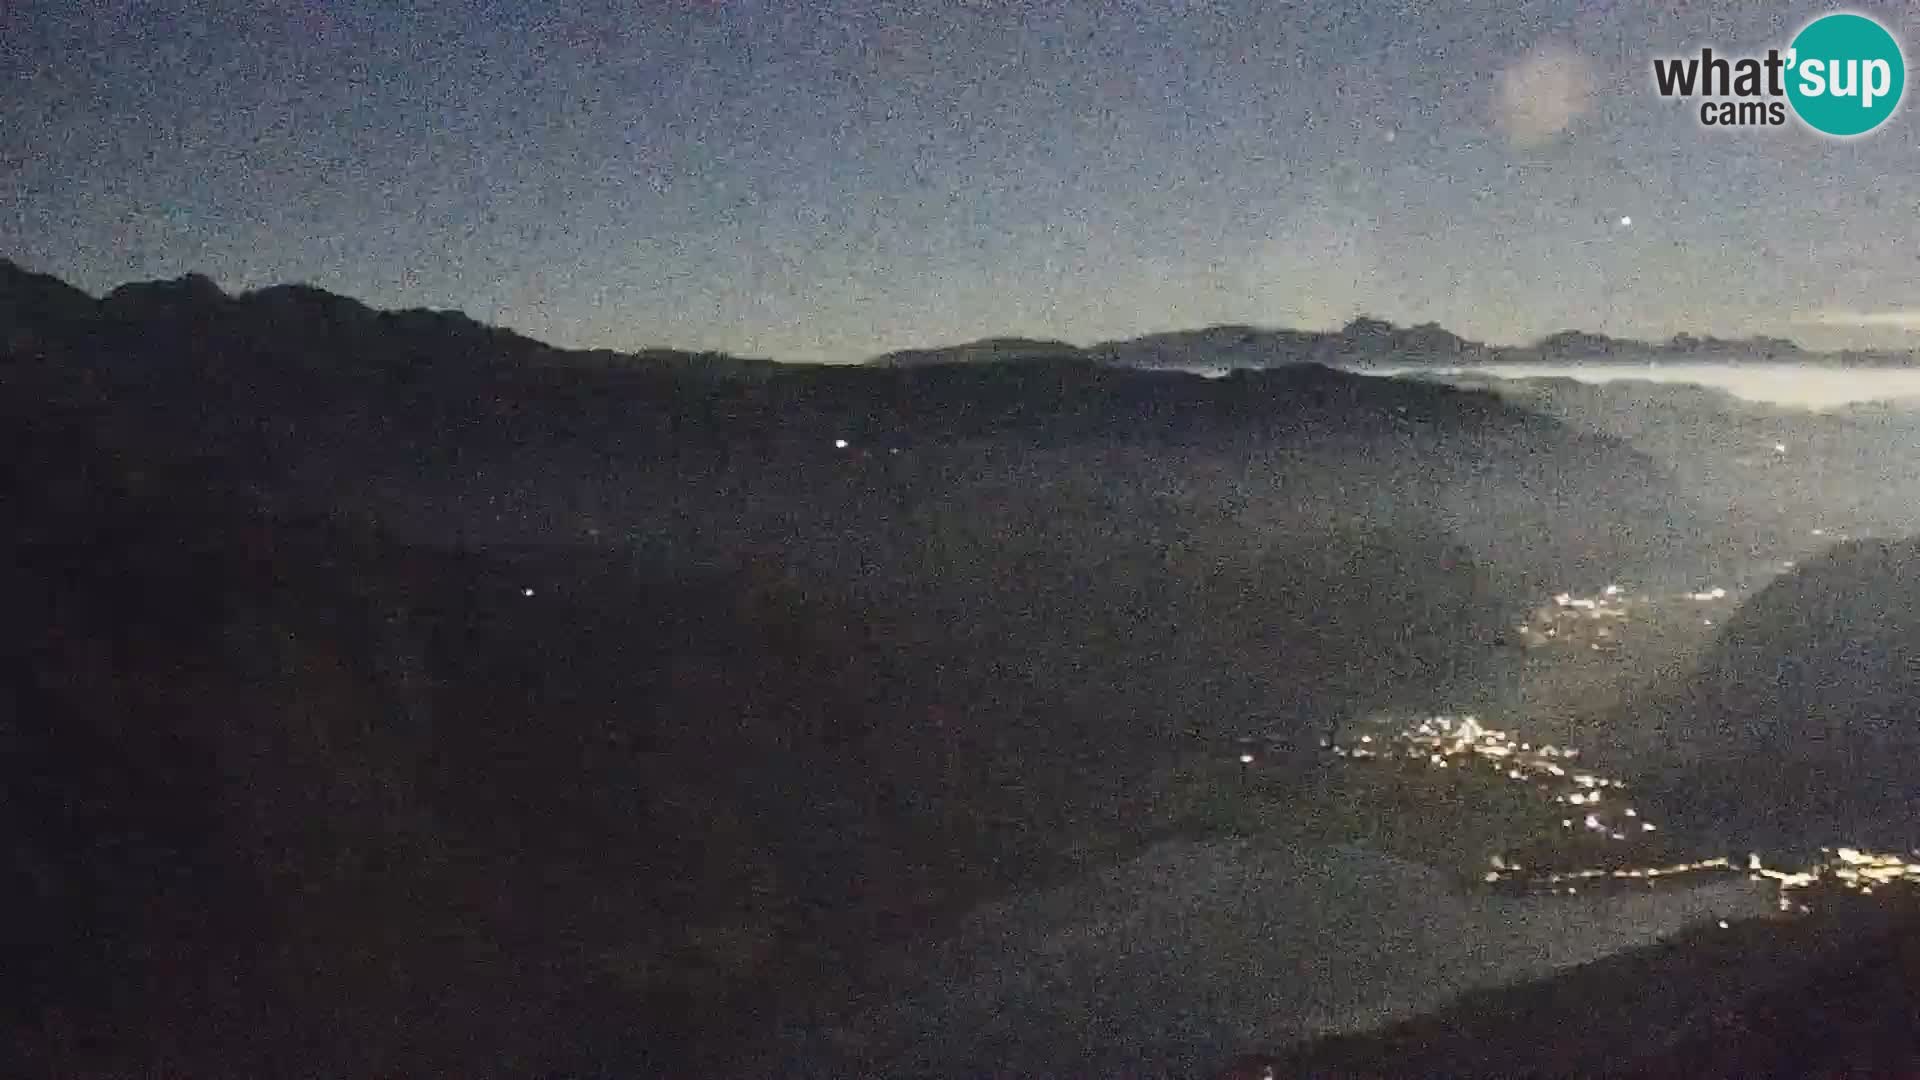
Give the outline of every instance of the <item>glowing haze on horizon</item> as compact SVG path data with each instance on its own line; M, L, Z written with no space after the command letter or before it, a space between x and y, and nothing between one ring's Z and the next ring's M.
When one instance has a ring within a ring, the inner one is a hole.
M1563 378L1590 383L1629 381L1698 386L1719 390L1746 401L1825 411L1866 402L1920 402L1920 370L1879 367L1838 367L1822 364L1762 363L1663 362L1656 367L1627 363L1509 363L1504 365L1436 371L1432 366L1356 369L1359 373L1378 375L1466 373L1510 379Z

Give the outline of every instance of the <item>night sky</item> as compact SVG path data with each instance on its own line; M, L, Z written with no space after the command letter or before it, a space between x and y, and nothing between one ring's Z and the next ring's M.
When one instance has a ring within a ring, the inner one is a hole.
M645 0L629 4L161 2L10 1L0 8L0 253L90 289L201 270L232 290L303 280L383 306L455 307L561 345L706 347L793 360L855 360L884 349L1011 333L1083 342L1218 322L1331 327L1362 311L1405 323L1435 320L1475 338L1517 343L1566 326L1635 335L1783 333L1813 345L1920 344L1920 156L1912 102L1866 138L1830 142L1802 128L1702 129L1693 106L1653 93L1653 56L1785 46L1815 6L1604 2L1272 4L1170 0L1063 5L967 0L916 3ZM1914 54L1920 24L1893 5L1866 5Z

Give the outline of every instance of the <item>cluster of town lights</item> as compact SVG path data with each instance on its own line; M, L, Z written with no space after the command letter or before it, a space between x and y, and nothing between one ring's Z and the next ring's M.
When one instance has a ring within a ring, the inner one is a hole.
M1875 895L1876 889L1920 887L1920 863L1901 856L1843 847L1822 849L1822 859L1806 870L1786 871L1766 866L1758 855L1749 855L1744 872L1755 881L1771 881L1777 886L1779 911L1804 914L1810 908L1799 899L1799 894L1822 888L1865 896ZM1496 854L1482 880L1489 884L1518 883L1534 891L1577 893L1581 883L1639 881L1652 888L1659 880L1709 873L1729 874L1742 872L1725 857L1662 866L1580 870L1548 873L1529 873L1523 865Z
M1433 715L1391 733L1379 730L1343 744L1331 739L1326 744L1336 757L1356 761L1396 759L1439 769L1488 768L1510 782L1525 785L1550 805L1578 808L1559 819L1558 835L1592 833L1609 850L1618 841L1621 860L1633 857L1634 841L1658 830L1626 800L1624 783L1575 768L1578 750L1518 740L1506 732L1484 726L1474 715ZM1565 870L1530 869L1511 855L1494 855L1482 881L1553 893L1578 893L1583 884L1641 883L1648 887L1692 875L1745 873L1757 881L1771 881L1778 887L1781 912L1807 912L1803 898L1824 890L1864 895L1900 887L1920 891L1920 848L1909 858L1846 847L1824 849L1815 864L1796 872L1767 867L1758 855L1750 855L1744 868L1725 857L1658 865L1623 865ZM1518 628L1529 647L1613 635L1605 621L1627 618L1630 601L1619 585L1608 585L1593 597L1560 592ZM1716 586L1679 594L1678 600L1720 605L1731 597L1727 588ZM1257 758L1243 746L1239 763L1251 767ZM1575 625L1586 632L1569 635Z
M1452 762L1477 763L1497 771L1509 781L1526 784L1552 796L1558 803L1586 808L1582 816L1562 818L1563 829L1580 827L1616 840L1656 831L1655 824L1639 819L1638 810L1616 798L1624 790L1624 783L1573 768L1578 750L1516 740L1506 732L1484 726L1475 716L1430 716L1380 742L1372 735L1361 735L1357 743L1332 748L1336 756L1359 760L1387 757L1423 759L1433 768L1448 768ZM1611 789L1616 797L1610 802L1605 793Z
M1562 591L1532 613L1531 619L1516 626L1522 642L1531 649L1556 644L1586 643L1593 651L1600 651L1617 634L1607 623L1628 618L1633 604L1652 603L1654 598L1644 593L1635 598L1628 597L1621 585L1609 584L1593 597ZM1724 586L1713 586L1695 591L1678 594L1679 599L1702 604L1721 604L1733 596ZM1712 618L1701 618L1703 625L1713 626Z
M1620 585L1607 585L1598 596L1588 597L1562 592L1552 597L1551 603L1534 612L1530 621L1517 627L1526 646L1536 648L1556 642L1564 643L1572 639L1562 630L1571 631L1572 627L1565 625L1569 620L1591 621L1623 619L1627 617L1627 600ZM1611 629L1595 628L1594 636L1604 638L1612 637Z
M1562 805L1581 807L1584 814L1560 818L1562 829L1583 829L1617 842L1657 831L1624 798L1624 783L1573 767L1578 750L1516 740L1506 732L1484 726L1475 716L1429 716L1397 732L1385 735L1361 734L1356 742L1331 747L1336 756L1352 760L1399 759L1441 768L1479 764L1538 791ZM1515 884L1530 890L1577 894L1583 884L1641 883L1648 887L1692 875L1745 873L1755 880L1770 880L1778 886L1780 911L1807 911L1796 894L1822 888L1863 895L1897 886L1920 888L1920 861L1848 847L1823 849L1821 860L1806 869L1790 872L1766 866L1756 854L1743 869L1726 857L1651 866L1621 866L1554 871L1532 870L1511 856L1495 855L1483 877L1485 884Z

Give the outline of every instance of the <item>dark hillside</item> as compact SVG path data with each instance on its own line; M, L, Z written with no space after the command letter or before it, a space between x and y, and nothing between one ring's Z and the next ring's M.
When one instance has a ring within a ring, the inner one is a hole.
M1901 852L1920 843L1913 827L1920 801L1920 730L1913 719L1920 700L1920 541L1858 541L1844 544L1780 577L1741 607L1695 670L1655 687L1622 718L1656 736L1646 764L1657 790L1684 822L1731 832L1731 842L1790 848L1848 845Z
M1562 975L1503 989L1470 994L1437 1013L1368 1034L1328 1038L1287 1053L1247 1057L1222 1072L1220 1080L1251 1080L1270 1067L1276 1077L1420 1077L1442 1075L1584 1075L1715 1078L1910 1075L1920 1059L1920 1003L1913 994L1920 971L1920 942L1911 918L1890 921L1883 913L1855 911L1781 924L1759 921L1697 931L1664 943L1591 963Z

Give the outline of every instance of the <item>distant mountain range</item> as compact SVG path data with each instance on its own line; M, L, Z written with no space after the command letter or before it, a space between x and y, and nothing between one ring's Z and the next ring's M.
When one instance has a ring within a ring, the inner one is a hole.
M1914 353L1893 350L1821 352L1807 350L1790 340L1773 337L1726 339L1680 334L1664 342L1650 342L1566 329L1525 346L1497 346L1466 339L1432 322L1406 328L1363 316L1336 331L1272 329L1235 324L1153 334L1079 348L1063 342L1000 338L944 348L917 349L884 354L870 362L890 366L1042 359L1071 355L1115 366L1196 370L1270 367L1298 363L1317 363L1335 366L1367 366L1550 363L1811 363L1850 366L1908 366L1917 362Z
M498 369L580 368L680 376L758 377L779 367L772 361L718 353L659 348L634 351L561 349L503 328L480 323L461 312L421 309L379 311L351 298L303 284L280 285L230 295L204 274L188 274L176 279L124 284L99 300L51 275L32 272L0 257L0 324L8 335L0 344L13 353L31 354L71 338L47 328L75 329L87 324L95 336L134 326L167 332L247 326L263 348L281 354L292 352L325 364L328 371L390 369L395 361L455 359Z
M1920 361L1914 352L1894 350L1811 351L1788 339L1772 337L1729 339L1681 334L1659 343L1573 330L1555 332L1527 346L1501 346L1470 340L1432 322L1406 327L1363 315L1334 332L1227 324L1152 334L1083 346L1057 340L998 335L960 344L895 350L867 359L868 365L892 367L1074 360L1118 367L1213 372L1313 363L1347 367L1531 363L1806 363L1845 366L1911 366ZM580 367L752 380L785 366L773 359L655 347L636 351L562 349L474 320L459 311L377 311L357 301L306 285L282 285L229 295L203 274L122 285L98 300L50 275L34 273L0 257L0 313L16 318L31 306L43 315L91 318L100 313L128 321L225 308L287 318L321 327L326 348L383 330L450 336L490 346L480 352L529 367Z

